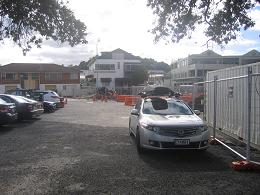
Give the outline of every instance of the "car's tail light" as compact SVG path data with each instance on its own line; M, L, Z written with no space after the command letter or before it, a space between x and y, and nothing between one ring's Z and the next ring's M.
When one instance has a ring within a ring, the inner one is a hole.
M9 106L3 105L1 105L0 108L0 112L4 112L5 113L9 111Z
M33 110L33 106L34 107L32 104L28 104L27 107L28 110Z

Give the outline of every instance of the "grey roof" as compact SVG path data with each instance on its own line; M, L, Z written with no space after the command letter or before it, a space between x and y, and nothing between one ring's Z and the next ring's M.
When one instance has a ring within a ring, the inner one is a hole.
M98 56L97 59L112 59L112 53L123 53L124 55L124 59L131 60L141 60L141 58L137 56L132 55L132 54L125 51L119 48L117 49L116 49L110 52L101 52L101 56Z
M243 57L257 57L255 56L260 57L260 52L254 49L250 51L243 55Z
M207 50L199 54L192 54L191 57L218 57L222 56L220 55L215 52L211 50Z
M0 72L78 72L80 71L72 67L65 67L60 65L48 63L13 63L2 66L0 66Z

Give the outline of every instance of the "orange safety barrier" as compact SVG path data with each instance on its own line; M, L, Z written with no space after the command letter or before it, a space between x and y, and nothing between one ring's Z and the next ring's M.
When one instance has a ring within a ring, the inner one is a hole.
M260 165L253 162L249 162L245 160L241 160L243 161L236 161L231 163L230 166L232 168L235 170L240 171L247 170L260 171Z
M126 97L124 103L125 101L125 105L128 106L132 106L132 98L130 97Z
M138 99L138 97L134 96L127 96L129 97L125 97L125 105L128 106L134 106L136 103Z
M120 102L124 102L126 97L128 97L128 95L118 95L117 97L117 101Z

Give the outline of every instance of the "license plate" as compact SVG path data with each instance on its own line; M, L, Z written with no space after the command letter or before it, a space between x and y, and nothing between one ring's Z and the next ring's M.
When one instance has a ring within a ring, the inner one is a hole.
M178 140L174 140L175 145L189 145L190 141L191 140L185 139L178 139L180 140L176 139Z

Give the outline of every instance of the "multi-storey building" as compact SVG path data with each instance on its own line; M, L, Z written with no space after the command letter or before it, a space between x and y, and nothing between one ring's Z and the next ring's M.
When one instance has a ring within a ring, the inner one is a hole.
M197 82L204 81L206 76L206 72L220 69L248 64L258 62L260 61L260 53L256 50L252 50L244 55L224 56L218 54L210 50L208 50L200 54L192 54L185 58L175 61L171 66L172 70L171 71L171 77L175 87L182 84L191 84Z
M101 55L96 57L96 59L90 66L89 71L87 71L87 75L84 76L93 75L96 81L96 86L97 88L101 87L105 87L109 89L114 89L118 87L121 87L128 86L130 74L139 67L137 66L141 66L141 59L121 49L117 49L111 52L101 52Z

